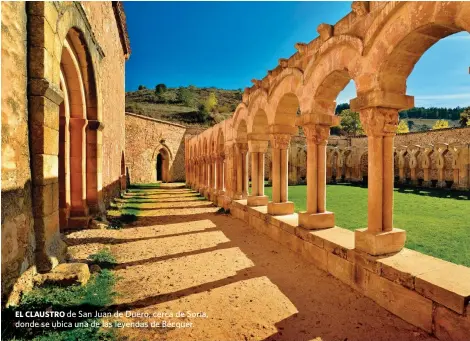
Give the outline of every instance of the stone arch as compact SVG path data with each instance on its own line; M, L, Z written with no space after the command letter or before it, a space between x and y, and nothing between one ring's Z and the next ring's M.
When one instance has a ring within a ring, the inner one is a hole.
M247 124L245 119L240 119L235 127L235 137L238 143L239 142L247 142L247 135L248 131Z
M167 146L162 143L156 154L155 163L156 167L155 168L155 177L156 181L169 182L171 181L170 167L169 166L172 158L171 153Z
M355 44L350 44L340 40L326 50L310 63L306 72L303 96L303 102L308 103L308 107L315 113L329 114L334 115L336 106L336 100L339 94L352 79L356 85L355 78L358 76L362 50L362 44L356 37Z
M96 119L100 116L99 103L97 96L99 84L96 80L95 73L99 61L104 55L90 29L90 25L80 3L27 3L29 17L34 19L28 27L28 77L29 95L28 99L31 115L29 120L33 191L34 197L38 199L33 208L35 218L36 248L36 264L39 272L47 272L65 258L65 246L60 239L61 213L61 209L66 208L67 188L63 186L61 194L59 188L59 176L63 185L68 181L65 164L70 161L69 171L75 170L75 162L81 164L80 198L70 199L70 203L81 201L85 204L81 212L75 211L74 227L86 226L89 220L87 206L97 210L101 202L99 194L101 190L99 153L98 142L88 141L88 130L97 129L101 126ZM74 142L78 138L72 137L67 143L65 131L80 121L68 122L67 117L84 120L85 124L77 129L81 133L79 147ZM74 155L70 154L70 160L63 159L59 164L59 151L62 150L61 157L70 146L70 152L75 148L82 150L81 161L73 160ZM83 88L76 94L74 87L78 83ZM50 23L46 17L59 19ZM91 157L83 164L82 162L87 156ZM87 120L95 121L87 124Z
M297 69L291 68L287 68L281 72L281 73L273 83L268 98L269 108L267 112L268 118L268 123L271 125L295 126L296 117L299 111L302 111L300 100L303 89L303 77L301 72Z
M462 31L470 32L470 25L463 19L470 14L470 4L463 2L407 2L397 8L384 21L372 42L365 63L372 72L364 76L368 81L363 83L359 88L364 91L375 90L380 90L402 95L406 93L406 82L415 65L424 53L433 45L440 40L452 34Z
M359 161L360 174L359 174L361 179L367 178L368 174L368 152L367 150L360 156Z
M238 129L237 128L240 123L240 121L244 120L246 122L248 115L248 109L246 105L242 101L237 107L233 115L233 125L235 133Z
M264 91L258 90L256 96L250 102L248 109L248 123L247 121L248 129L248 133L260 133L264 134L268 132L267 130L268 126L268 117L266 113L268 106L268 100L267 93Z

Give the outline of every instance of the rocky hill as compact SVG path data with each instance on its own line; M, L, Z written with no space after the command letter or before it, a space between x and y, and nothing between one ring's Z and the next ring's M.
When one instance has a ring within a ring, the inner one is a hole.
M162 86L159 90L143 88L139 90L126 93L126 111L181 124L191 127L197 127L201 128L211 126L225 119L230 117L241 100L242 94L242 90L228 90L213 88L198 88L193 86L177 88L165 88ZM216 103L210 110L205 110L204 107L212 93L215 95Z

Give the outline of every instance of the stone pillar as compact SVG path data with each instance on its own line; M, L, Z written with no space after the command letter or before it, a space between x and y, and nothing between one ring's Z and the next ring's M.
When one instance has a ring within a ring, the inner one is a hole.
M405 169L406 163L405 156L407 153L407 146L399 146L401 147L397 148L398 158L399 178L399 183L402 184L406 184L406 178Z
M444 156L445 154L448 150L448 145L443 143L435 145L437 149L436 158L436 166L438 170L438 181L436 187L439 188L446 188L447 186L445 179L445 160Z
M330 125L314 124L310 123L303 126L304 132L307 138L307 211L299 213L299 225L308 229L318 229L334 227L334 213L326 211L326 173L327 167L326 158L326 147L330 129Z
M333 181L333 177L332 158L334 150L334 148L332 147L327 147L326 166L326 179L327 183L332 183ZM307 160L308 158L308 147L307 149Z
M429 145L424 147L424 149L422 159L423 177L423 181L422 186L425 187L431 187L432 184L429 173L431 165L431 155L434 151L434 147L433 145Z
M294 203L289 201L288 200L288 150L292 132L291 131L283 132L283 127L275 127L271 127L272 165L272 201L269 202L267 206L267 212L271 215L285 215L294 213ZM284 127L288 129L292 127Z
M248 194L248 169L247 158L248 144L245 142L237 142L236 146L237 152L236 159L235 157L236 163L236 190L235 199L243 199L247 198Z
M102 131L104 128L104 124L97 120L88 120L86 131L86 140L87 144L86 151L86 182L87 204L91 213L99 213L103 214L105 210L102 191ZM121 187L125 191L126 185L125 169L124 173L121 177Z
M248 145L252 160L251 168L252 172L252 191L250 196L248 196L247 202L248 206L264 206L268 204L268 197L264 195L264 178L265 156L268 146L268 141L249 141Z
M408 147L409 161L410 172L411 184L415 186L418 185L417 171L416 173L418 162L418 155L420 151L421 147L417 145L415 146Z
M399 251L403 248L406 238L406 231L393 228L393 193L394 171L394 154L393 149L395 136L398 123L398 110L393 108L387 108L371 106L360 109L360 116L368 138L368 228L355 230L355 248L375 256Z
M87 216L89 211L86 200L87 193L86 192L86 147L85 140L86 138L85 131L87 124L87 120L83 118L70 118L70 126L69 124L71 141L70 145L71 181L71 204L70 217L83 217Z

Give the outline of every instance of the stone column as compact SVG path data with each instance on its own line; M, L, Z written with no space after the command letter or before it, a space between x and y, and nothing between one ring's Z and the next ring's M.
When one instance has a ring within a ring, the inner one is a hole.
M332 177L333 173L332 162L332 157L334 150L334 148L332 147L327 147L326 166L326 178L327 183L331 183L333 182ZM308 157L308 146L307 148L307 159Z
M418 162L418 154L420 151L421 147L417 145L415 146L408 147L407 151L409 155L410 176L411 180L411 184L415 186L419 184L418 183L417 172L416 173Z
M368 138L368 228L355 230L355 248L373 255L380 255L399 251L403 248L406 237L406 231L393 228L393 193L394 171L394 155L393 151L394 139L398 123L398 110L393 108L373 107L360 108L361 121Z
M245 142L237 142L236 146L237 150L236 161L236 190L235 199L243 199L247 198L248 194L248 169L247 158L248 144Z
M104 213L105 209L103 200L102 185L102 131L104 128L104 124L97 120L88 120L86 131L87 137L86 162L87 203L91 213ZM124 189L126 184L125 171L124 174L121 178L121 183Z
M307 124L302 127L307 138L307 211L299 213L299 225L308 229L318 229L334 227L334 213L326 211L326 171L327 167L326 160L326 147L330 129L330 125L314 124Z
M429 145L424 147L423 155L422 159L423 177L423 181L422 186L425 187L431 187L432 184L429 173L431 165L431 155L434 151L434 147L433 145Z
M70 146L71 180L71 204L70 217L83 217L88 216L88 212L89 212L86 200L87 193L86 192L86 156L85 131L87 124L87 120L83 118L69 118L70 125L69 125L71 141ZM71 223L69 219L69 224Z
M288 200L288 150L291 137L291 133L276 132L277 129L271 129L275 131L271 134L272 156L272 201L269 202L267 206L267 212L271 215L285 215L294 213L294 203L289 201Z
M405 156L407 153L407 146L400 146L397 150L398 156L399 176L399 183L402 184L406 184L405 164L406 164Z
M444 156L445 154L448 150L448 145L443 143L435 145L437 149L436 158L436 166L438 170L438 181L436 187L439 188L446 188L447 186L445 179L445 160Z
M248 141L248 147L251 154L252 162L251 166L252 174L252 191L250 196L248 196L247 202L248 206L264 206L268 204L268 197L264 195L264 174L265 154L267 150L268 146L268 141Z

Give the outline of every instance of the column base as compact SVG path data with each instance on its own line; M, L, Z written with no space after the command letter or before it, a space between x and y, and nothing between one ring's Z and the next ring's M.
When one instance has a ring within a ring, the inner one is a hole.
M243 195L240 193L237 193L233 194L233 199L236 200L241 200L243 199Z
M429 180L425 181L422 182L422 187L428 188L432 187L432 182Z
M359 250L374 256L387 254L397 252L403 249L406 239L406 231L399 229L395 228L394 227L392 231L375 234L368 232L367 228L355 230L355 249Z
M264 206L268 205L269 198L266 196L248 196L247 201L247 205L250 206Z
M271 215L286 215L293 214L294 212L294 203L289 201L280 203L276 203L271 201L272 202L268 202L267 207L267 213Z
M446 188L447 186L447 185L446 181L438 181L436 185L436 188Z
M298 216L299 218L299 225L304 228L309 230L320 229L330 228L335 226L335 217L333 212L326 211L322 213L316 213L300 212Z

